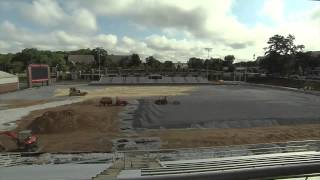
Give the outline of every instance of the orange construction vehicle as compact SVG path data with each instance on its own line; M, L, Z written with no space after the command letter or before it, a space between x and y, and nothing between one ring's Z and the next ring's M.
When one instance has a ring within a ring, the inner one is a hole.
M118 97L116 97L116 101L115 105L118 106L126 106L128 103L128 101L124 99L122 99Z
M106 105L109 106L113 105L116 106L126 106L128 103L128 101L124 99L117 97L113 100L113 98L109 97L102 97L99 102L101 104L99 105L106 106Z
M12 131L8 131L0 132L0 136L1 134L9 136L10 138L16 142L18 149L18 151L25 151L29 152L36 151L38 147L37 142L38 139L37 136L33 135L31 132L31 130L25 130L17 133Z

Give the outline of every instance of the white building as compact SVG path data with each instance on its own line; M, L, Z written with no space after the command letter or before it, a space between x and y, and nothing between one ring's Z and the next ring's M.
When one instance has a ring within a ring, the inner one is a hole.
M179 61L175 63L174 64L175 68L186 69L188 68L188 64L187 63L183 63Z

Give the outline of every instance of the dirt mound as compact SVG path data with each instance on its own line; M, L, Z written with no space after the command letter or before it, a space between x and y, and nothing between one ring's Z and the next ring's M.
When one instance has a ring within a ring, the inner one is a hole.
M91 128L95 128L99 127L98 124L93 121L92 117L91 117L87 115L77 113L75 110L71 109L65 109L67 110L53 111L48 111L44 113L39 117L38 117L29 125L28 129L32 130L36 133L58 133L71 132L76 130L80 130L86 128L86 129Z

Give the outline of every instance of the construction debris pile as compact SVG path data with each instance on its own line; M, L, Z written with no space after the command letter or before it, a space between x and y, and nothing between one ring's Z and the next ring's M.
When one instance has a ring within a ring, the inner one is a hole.
M46 112L41 116L35 119L28 127L29 130L30 128L33 132L38 133L60 133L71 132L76 130L85 129L95 129L99 128L100 124L96 121L94 121L92 116L76 113L76 111L71 109L65 109L67 110L55 111L48 111Z

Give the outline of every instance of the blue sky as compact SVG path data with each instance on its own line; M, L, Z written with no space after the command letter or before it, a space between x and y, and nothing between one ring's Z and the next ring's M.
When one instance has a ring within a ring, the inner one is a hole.
M257 23L261 23L270 25L274 25L273 21L267 16L265 16L261 15L261 11L263 8L266 1L260 0L235 0L232 6L232 14L236 16L238 20L248 26L253 26L257 24ZM285 4L284 6L283 13L286 15L293 13L310 10L311 9L316 5L320 3L320 2L317 2L309 0L278 0L281 1Z
M34 47L39 49L62 50L72 50L80 48L87 48L102 47L115 54L123 54L138 53L142 56L153 55L162 60L184 61L190 57L205 57L204 47L213 47L212 57L222 57L229 54L234 54L238 60L250 60L253 54L262 55L267 39L275 34L286 35L290 33L296 36L296 43L304 44L307 50L320 50L319 40L320 28L320 2L304 0L202 0L195 1L191 0L93 0L89 1L83 0L35 0L19 1L1 0L0 5L0 53L16 52L28 47Z

